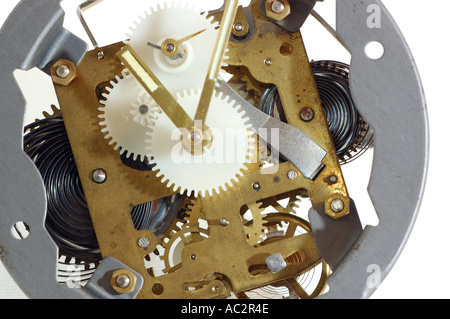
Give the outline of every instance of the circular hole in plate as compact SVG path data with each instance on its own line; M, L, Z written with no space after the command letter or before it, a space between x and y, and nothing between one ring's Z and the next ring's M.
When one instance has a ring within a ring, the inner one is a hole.
M372 59L373 60L377 60L383 57L385 51L384 47L381 42L376 41L372 41L367 44L365 48L365 52L368 58Z

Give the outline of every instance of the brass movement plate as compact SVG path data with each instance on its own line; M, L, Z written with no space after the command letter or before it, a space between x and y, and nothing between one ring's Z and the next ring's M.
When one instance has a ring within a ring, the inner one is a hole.
M227 63L236 68L246 67L256 82L277 85L288 123L299 128L327 152L324 162L325 168L314 181L307 179L289 162L280 164L275 174L266 174L264 169L252 169L230 188L218 195L197 200L196 209L201 211L207 223L203 236L197 222L185 223L183 231L190 234L191 241L185 243L181 258L181 263L177 269L157 277L147 267L144 260L156 250L161 243L151 231L136 231L131 218L131 210L134 206L173 195L172 191L156 175L154 171L137 171L123 165L119 154L105 139L99 124L99 94L104 86L122 73L124 67L116 55L125 44L119 43L88 52L76 69L77 76L67 85L55 83L55 88L98 240L103 257L114 257L144 276L144 285L139 294L138 298L226 298L232 290L237 294L275 282L286 281L295 287L292 278L311 269L322 262L311 232L257 245L250 245L241 214L242 207L287 193L300 190L308 194L313 204L325 203L334 196L346 198L348 194L320 101L300 32L292 34L272 23L259 13L258 2L253 2L252 9L255 19L256 33L249 41L230 42ZM265 259L278 252L287 260L293 255L301 256L280 272L252 271L265 265ZM104 184L97 184L92 179L93 171L101 167L109 176ZM314 110L314 118L306 123L298 116L305 106ZM143 237L150 239L150 245L144 249L137 243ZM338 218L346 214L346 210L336 216L327 210L333 217ZM240 7L236 22L244 16ZM330 182L330 176L336 177L336 181ZM292 178L292 172L296 173L297 178ZM249 24L245 20L245 31Z

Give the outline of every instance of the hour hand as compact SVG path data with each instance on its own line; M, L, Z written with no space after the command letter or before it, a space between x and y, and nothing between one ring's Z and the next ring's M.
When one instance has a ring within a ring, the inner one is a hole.
M193 121L173 96L164 86L155 75L138 55L134 49L129 45L127 45L117 53L118 58L121 60L131 73L139 82L147 92L161 108L174 124L178 128L188 128L192 125Z

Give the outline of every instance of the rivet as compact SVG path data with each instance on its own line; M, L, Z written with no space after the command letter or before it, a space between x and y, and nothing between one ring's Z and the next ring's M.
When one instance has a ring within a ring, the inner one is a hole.
M298 177L298 173L295 171L289 171L287 177L288 175L288 179L290 180L294 180Z
M242 31L243 29L243 25L240 23L236 23L234 26L234 30L238 32Z
M106 172L102 169L97 169L93 172L92 177L95 183L100 184L104 183L106 181L107 177Z
M226 218L224 217L220 219L220 224L223 226L228 226L229 224L229 220Z
M304 107L300 112L300 116L303 121L308 122L314 119L315 114L313 109L309 107Z
M149 239L145 237L141 237L138 241L138 243L139 247L143 248L147 248L150 244L150 240Z

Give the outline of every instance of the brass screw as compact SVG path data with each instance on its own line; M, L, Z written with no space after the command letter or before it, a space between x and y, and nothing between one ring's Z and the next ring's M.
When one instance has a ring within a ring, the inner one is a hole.
M122 269L120 269L113 272L111 280L111 285L114 290L118 293L121 294L125 294L130 293L134 291L136 286L137 278L132 272L132 271L126 268Z
M272 12L277 13L275 14L280 14L284 12L285 8L285 4L281 1L276 1L272 3L271 8Z
M129 279L128 275L122 274L117 277L115 282L117 286L121 288L125 288L129 287L129 286L131 282L130 277Z
M335 193L328 198L325 203L325 213L331 217L337 220L346 216L350 213L350 200L348 197L341 194Z
M345 203L340 199L334 199L331 203L331 210L336 213L340 213L344 210L345 206Z
M60 59L53 65L50 71L53 82L60 85L67 86L71 84L76 78L77 76L76 67L74 63L70 61L62 59Z
M281 21L291 14L291 8L289 3L288 0L266 0L266 13L267 17L276 21Z
M63 64L61 65L59 65L56 69L56 74L59 78L63 78L63 79L67 78L70 74L70 70L68 66Z

